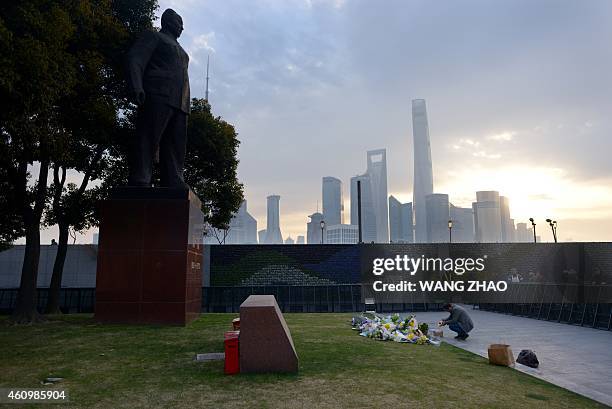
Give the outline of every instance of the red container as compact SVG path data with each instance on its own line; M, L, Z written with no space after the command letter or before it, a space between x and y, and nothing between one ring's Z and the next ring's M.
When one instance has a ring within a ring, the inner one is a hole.
M240 331L227 331L224 335L224 342L225 358L224 373L228 375L236 374L240 372L239 355L239 335Z

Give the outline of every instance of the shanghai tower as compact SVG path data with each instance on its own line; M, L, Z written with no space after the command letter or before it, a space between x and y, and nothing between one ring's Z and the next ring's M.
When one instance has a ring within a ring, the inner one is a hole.
M412 103L413 138L414 160L413 210L415 231L415 242L420 243L428 242L427 233L426 196L433 193L433 177L430 142L428 122L427 118L426 103L424 99L414 99Z

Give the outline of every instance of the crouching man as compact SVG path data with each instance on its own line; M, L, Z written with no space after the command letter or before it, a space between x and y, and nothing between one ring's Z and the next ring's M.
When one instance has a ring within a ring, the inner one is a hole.
M441 326L448 325L449 329L457 333L456 339L465 340L470 335L468 334L474 327L472 320L465 309L461 306L449 303L442 307L444 311L448 311L450 314L448 318L439 322L438 325Z

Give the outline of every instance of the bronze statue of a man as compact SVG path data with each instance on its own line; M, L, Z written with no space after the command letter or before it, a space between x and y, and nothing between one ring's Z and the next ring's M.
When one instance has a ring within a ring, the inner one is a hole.
M183 178L183 171L185 159L187 119L190 112L190 92L188 74L188 55L177 41L183 30L183 20L173 9L166 9L161 18L161 28L160 32L151 31L142 33L127 54L128 84L133 100L138 106L135 140L131 141L128 153L129 175L128 186L150 187L152 183L152 169L154 156L158 147L161 176L161 185L165 187L187 188Z

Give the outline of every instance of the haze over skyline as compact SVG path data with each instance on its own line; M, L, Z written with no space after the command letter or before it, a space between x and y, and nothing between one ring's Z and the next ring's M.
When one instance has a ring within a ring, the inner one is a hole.
M257 219L259 230L266 226L266 196L280 194L280 220L283 237L305 235L308 218L320 205L322 176L341 178L347 199L350 178L365 171L367 150L387 149L388 192L403 202L412 201L412 142L411 99L427 99L435 193L448 193L453 204L469 208L477 190L496 190L509 198L512 216L521 223L534 216L543 241L553 240L543 219L550 217L559 221L559 240L607 241L612 239L612 209L611 112L612 32L612 2L605 0L582 2L558 1L467 1L436 3L421 1L282 0L224 1L161 0L158 15L169 6L183 16L185 30L179 41L191 56L190 73L192 96L204 97L206 56L211 55L210 101L214 112L236 126L241 144L239 151L239 180L244 183L250 213Z

